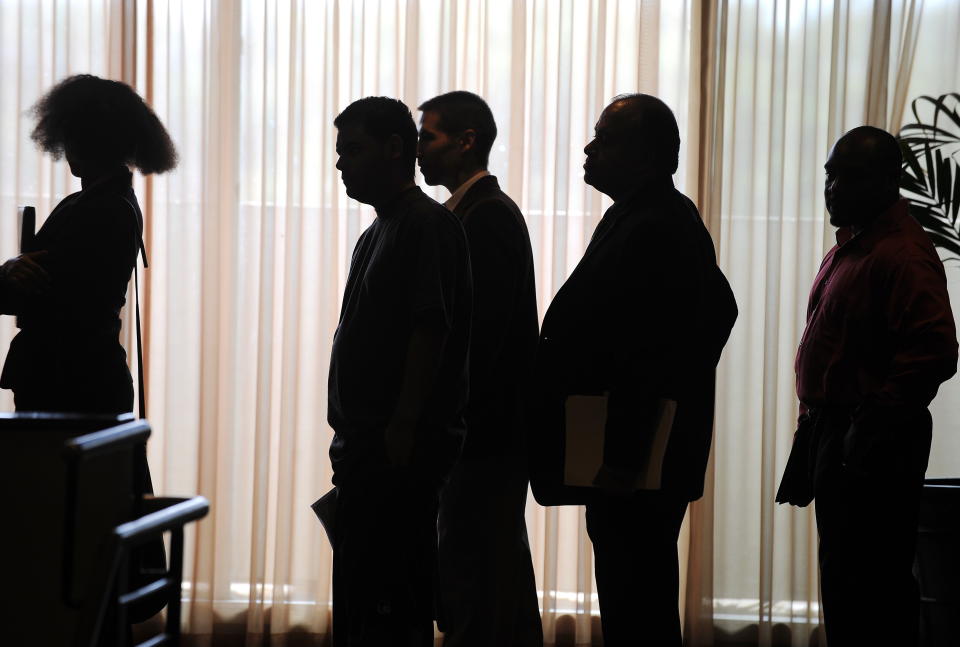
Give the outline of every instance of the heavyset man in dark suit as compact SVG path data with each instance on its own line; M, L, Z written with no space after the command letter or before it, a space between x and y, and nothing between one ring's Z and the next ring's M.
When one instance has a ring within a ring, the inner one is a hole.
M467 368L472 297L469 258L463 227L454 215L424 194L414 183L417 131L409 109L400 101L384 97L369 97L352 103L336 119L338 165L348 196L376 208L377 219L359 238L352 258L330 362L328 420L336 433L330 449L337 495L333 539L333 644L337 647L425 647L433 644L437 495L459 453L465 432L462 414L467 395Z
M481 97L459 90L423 102L418 159L426 183L445 186L452 194L446 204L463 223L470 250L474 290L470 356L470 396L466 414L467 436L462 455L441 494L438 523L439 543L439 622L446 647L539 647L543 640L536 588L524 517L528 480L526 465L524 413L538 337L537 309L531 246L524 219L517 205L500 189L496 178L487 172L488 156L497 133L492 111Z
M556 295L544 318L537 363L537 383L541 391L539 443L561 442L564 404L572 394L607 395L602 465L595 476L586 511L588 533L593 543L604 644L608 647L644 645L672 647L682 644L678 607L678 534L688 502L701 496L712 434L715 368L738 311L732 293L717 265L712 241L693 203L674 188L671 177L678 167L679 131L671 110L657 98L642 94L617 97L601 114L593 139L585 148L584 180L615 201L599 224L579 264ZM665 401L676 402L657 489L637 490L640 477L653 461L652 436Z
M898 195L902 158L897 140L886 131L864 126L848 132L837 142L826 161L824 195L831 224L837 227L837 244L827 253L810 293L806 327L796 356L797 392L800 402L799 426L777 500L803 506L816 498L822 597L827 638L830 646L877 645L916 646L919 627L919 596L912 572L917 534L919 502L930 449L932 424L928 408L941 383L956 372L958 346L944 269L929 236L909 214L907 202Z

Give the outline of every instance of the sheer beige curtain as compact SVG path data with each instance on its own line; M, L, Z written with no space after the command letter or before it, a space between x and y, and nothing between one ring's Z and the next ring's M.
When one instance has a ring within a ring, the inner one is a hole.
M332 434L325 421L327 361L352 247L374 213L345 197L335 167L333 117L352 100L377 93L400 97L412 108L433 95L453 89L471 89L489 99L500 131L490 165L527 216L535 252L541 313L578 260L607 203L582 183L582 152L601 109L615 94L640 90L659 94L677 108L683 130L687 121L691 3L630 0L569 0L245 1L141 0L137 6L147 70L141 87L178 141L183 162L175 174L154 180L151 189L149 300L149 414L156 431L149 454L159 490L169 493L201 493L212 501L212 513L189 538L187 630L198 644L270 640L274 645L321 638L329 629L330 549L307 505L329 487L327 448ZM599 634L590 549L581 509L542 509L530 499L527 515L548 640L589 645Z
M719 370L712 498L708 496L693 508L694 527L714 527L692 535L690 570L686 633L688 644L821 645L814 510L778 507L773 500L791 443L797 411L794 389L793 357L803 328L807 293L823 254L834 242L822 202L822 165L834 140L850 128L867 122L897 132L911 97L920 92L939 92L956 79L956 55L941 63L934 58L950 48L942 23L956 24L956 3L868 0L781 1L733 0L711 3L700 24L703 103L699 186L710 191L700 196L706 218L719 233L721 263L736 292L742 310ZM946 432L956 419L940 418L938 431Z
M335 169L333 116L353 99L372 94L398 95L411 107L442 91L468 88L488 98L501 133L491 157L491 169L523 208L533 238L541 314L582 253L607 201L581 183L582 148L601 109L614 94L639 90L657 94L675 109L684 138L677 185L699 202L742 311L720 369L715 450L706 496L692 507L679 544L685 568L685 632L687 644L807 645L817 638L816 532L810 510L778 509L772 501L794 428L793 354L802 325L807 290L831 235L821 203L822 164L832 140L849 127L867 122L897 130L915 96L960 90L954 39L960 31L960 4L949 0L458 0L101 0L0 2L0 54L5 74L0 97L0 254L16 253L16 204L35 204L41 216L77 186L63 164L51 164L32 148L25 111L43 90L70 73L88 72L129 80L152 103L179 145L182 161L176 172L136 185L146 212L151 264L143 283L148 362L148 413L155 430L149 454L158 490L170 494L204 494L213 502L211 516L188 532L186 628L194 644L317 644L329 631L330 550L307 505L329 487L329 429L325 422L327 362L352 245L374 214L345 197ZM548 643L590 645L599 637L590 545L579 508L542 509L531 500L526 510ZM959 382L951 381L936 402L932 474L956 477ZM4 353L14 328L7 317L0 325L0 354ZM13 408L9 395L0 391L0 408Z

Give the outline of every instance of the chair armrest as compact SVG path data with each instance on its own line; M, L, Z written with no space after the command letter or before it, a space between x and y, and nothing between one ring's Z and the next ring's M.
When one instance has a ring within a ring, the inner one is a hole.
M180 528L192 521L205 517L209 510L209 503L205 497L197 496L189 499L179 501L137 519L121 525L114 530L114 535L120 542L132 545L141 543L150 538L169 530ZM169 501L177 499L164 499Z
M149 494L142 495L140 507L141 517L150 514L163 510L170 507L175 504L190 500L188 497L171 497L157 496Z

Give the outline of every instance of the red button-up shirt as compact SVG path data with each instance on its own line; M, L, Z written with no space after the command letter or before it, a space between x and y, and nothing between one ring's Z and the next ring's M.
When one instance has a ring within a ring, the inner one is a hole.
M809 297L806 328L796 357L797 389L802 411L809 407L830 406L856 407L867 400L883 405L929 405L940 384L956 372L958 347L943 265L928 235L907 211L907 203L903 198L856 235L845 227L837 231L837 244L825 256Z

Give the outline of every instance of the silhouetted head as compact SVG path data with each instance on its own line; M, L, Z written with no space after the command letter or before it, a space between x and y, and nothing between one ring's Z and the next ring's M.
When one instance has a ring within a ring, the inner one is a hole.
M824 196L831 224L838 227L852 226L859 227L867 224L891 206L899 197L899 186L902 158L900 148L896 139L886 131L870 126L861 126L848 132L838 140L831 151L824 167L826 172L824 188Z
M336 147L338 158L336 167L339 171L348 196L361 202L375 206L392 197L397 187L413 181L417 141L417 129L409 109L401 100L385 97L366 97L350 104L334 119L334 126L338 129Z
M457 177L461 171L472 171L487 170L490 151L498 133L493 115L487 103L478 95L465 91L454 91L435 97L418 106L422 112L418 148L418 162L426 183L430 185L443 185L452 192L458 187Z
M76 75L64 79L38 100L31 110L37 121L31 137L41 150L52 154L56 160L65 155L74 176L88 177L122 165L133 166L145 174L166 172L177 165L177 153L168 133L155 114L131 87L123 83L88 75Z
M603 111L596 125L594 138L585 148L584 181L615 200L622 199L641 183L651 178L668 178L677 171L680 140L677 122L670 108L658 98L643 94L619 95Z

